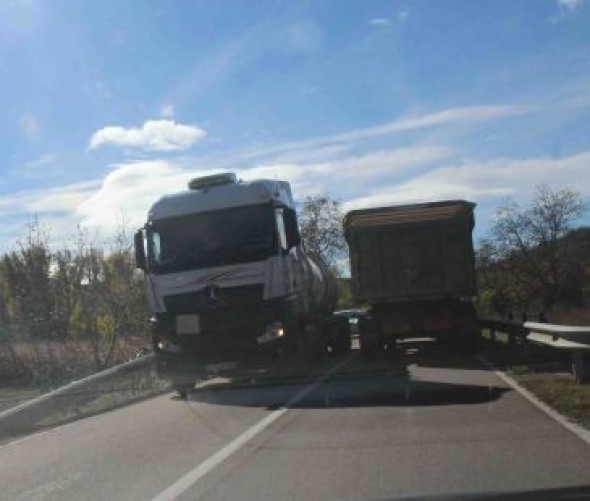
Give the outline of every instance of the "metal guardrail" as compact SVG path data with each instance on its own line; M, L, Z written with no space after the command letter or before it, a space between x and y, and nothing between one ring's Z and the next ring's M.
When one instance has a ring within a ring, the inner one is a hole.
M509 344L526 343L542 345L570 353L572 360L572 373L577 383L581 384L587 382L590 378L590 326L568 326L534 322L517 322L509 320L489 319L484 318L479 321L480 327L489 329L491 340L496 342L496 333L501 332L507 334Z
M508 335L508 345L516 344L517 341L521 342L525 339L528 332L525 328L523 323L518 321L496 319L482 318L479 321L480 327L489 329L491 340L495 342L496 340L496 333L501 332Z
M133 385L138 375L152 373L153 355L150 354L121 364L72 382L15 406L0 412L0 438L4 435L17 435L23 430L29 430L34 428L35 424L51 413L62 412L65 407L73 407L109 390L123 376L133 375Z

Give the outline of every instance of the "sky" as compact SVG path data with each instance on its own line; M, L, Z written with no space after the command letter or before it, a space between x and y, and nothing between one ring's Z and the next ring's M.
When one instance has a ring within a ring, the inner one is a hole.
M162 195L183 190L191 178L218 172L235 172L243 179L270 178L290 181L296 199L323 193L339 200L345 209L460 198L476 202L476 239L486 235L495 209L509 198L525 203L539 184L575 189L588 199L590 188L590 0L400 1L316 0L312 1L82 0L2 0L0 10L0 250L11 249L33 220L39 220L56 244L68 239L80 227L109 237L123 224L134 230L145 223L149 206Z

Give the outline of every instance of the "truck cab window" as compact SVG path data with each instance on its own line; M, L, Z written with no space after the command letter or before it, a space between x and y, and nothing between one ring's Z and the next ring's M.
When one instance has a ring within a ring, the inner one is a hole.
M202 212L161 219L154 221L148 234L150 245L150 262L152 270L156 274L176 272L264 260L277 254L276 227L274 209L268 204L262 204Z
M157 263L161 260L162 255L161 248L161 243L160 234L156 232L152 232L149 240L151 244L150 247L150 252L152 260Z
M283 208L278 208L274 210L277 224L277 230L279 241L279 243L281 250L286 251L288 250L288 245L284 219L284 212Z

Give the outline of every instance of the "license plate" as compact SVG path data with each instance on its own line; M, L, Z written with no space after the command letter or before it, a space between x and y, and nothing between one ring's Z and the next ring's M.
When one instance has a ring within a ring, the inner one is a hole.
M178 315L176 318L176 330L177 334L181 335L188 334L200 334L200 322L199 315L191 314L193 315Z

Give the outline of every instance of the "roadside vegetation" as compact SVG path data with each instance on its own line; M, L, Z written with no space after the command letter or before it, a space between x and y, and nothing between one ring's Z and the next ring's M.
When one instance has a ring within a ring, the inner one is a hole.
M590 294L590 228L575 227L587 210L587 205L580 194L569 189L553 190L546 186L539 186L531 200L524 206L510 200L497 209L488 237L479 243L476 260L478 269L480 314L519 320L537 320L576 325L590 325L590 313L587 305Z
M123 230L107 245L99 245L81 230L71 243L55 247L51 243L49 235L37 221L29 227L28 235L16 244L16 248L0 257L0 378L2 386L30 388L36 388L45 391L64 383L129 359L135 351L148 343L147 320L142 277L135 272L129 240Z
M518 321L541 321L566 325L590 325L590 228L577 226L588 208L580 193L568 189L554 190L546 186L539 186L530 201L523 206L510 200L497 209L488 237L480 242L476 259L480 290L478 307L481 315ZM513 378L551 407L582 425L590 428L590 385L576 385L571 372L571 362L569 354L539 347L511 346L507 334L496 333L495 348L489 348L488 355L499 366L504 367ZM483 338L489 340L489 333L483 332Z
M562 369L550 372L528 372L522 369L520 374L517 367L511 374L520 384L548 405L560 413L567 416L575 422L590 429L590 385L577 385L569 374Z

